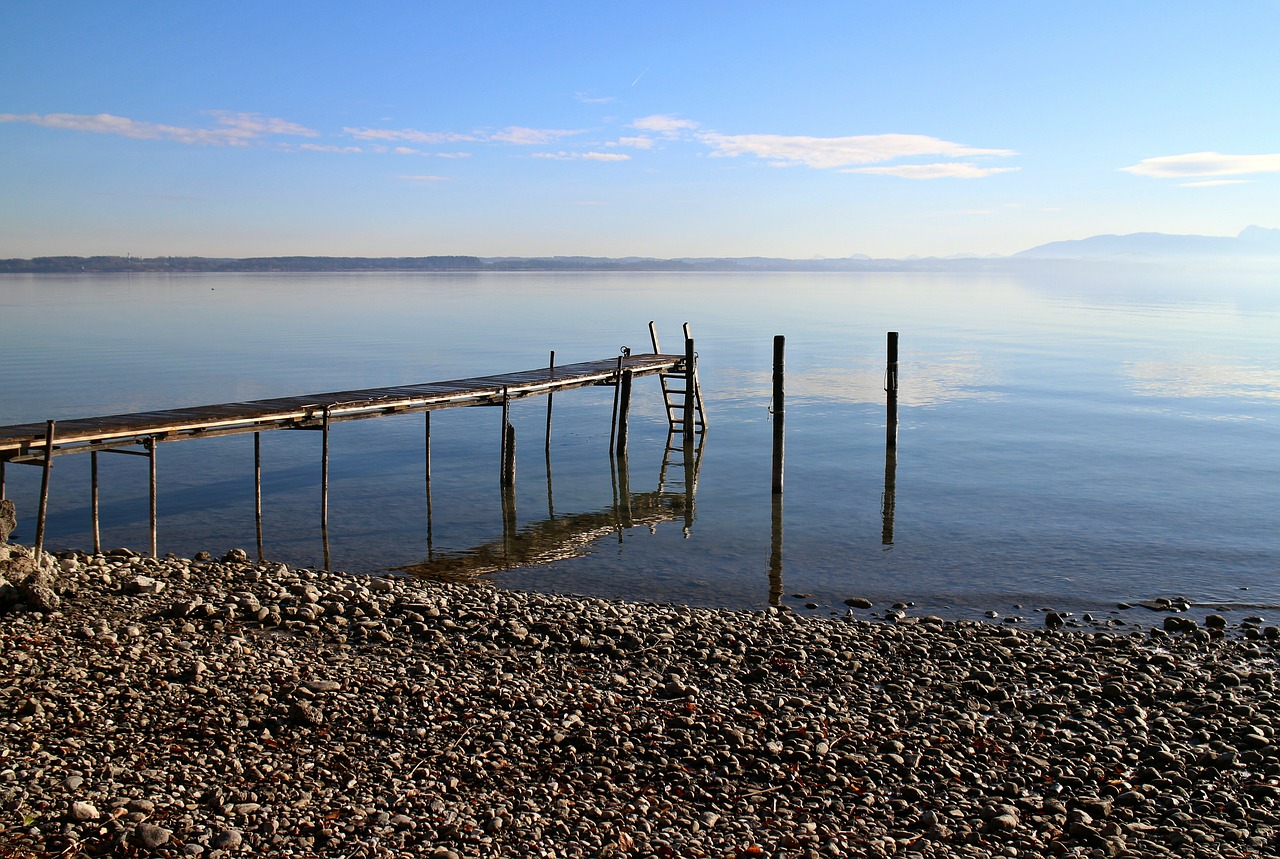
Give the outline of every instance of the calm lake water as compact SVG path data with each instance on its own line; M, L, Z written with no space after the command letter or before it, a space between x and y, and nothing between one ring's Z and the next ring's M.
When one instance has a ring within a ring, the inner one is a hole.
M759 607L778 599L802 611L843 611L846 596L917 603L917 611L972 617L989 610L1032 617L1038 607L1106 613L1118 602L1181 595L1202 603L1280 607L1280 289L1275 272L1050 266L1017 274L498 274L11 276L0 278L0 425L456 378L544 366L614 356L622 345L649 352L647 322L655 319L666 351L682 351L680 324L692 324L710 425L701 452L693 507L687 513L680 456L663 472L666 426L656 379L637 381L625 474L608 455L613 389L589 388L556 396L551 448L544 452L545 398L517 401L518 480L505 517L498 477L499 409L437 411L432 418L432 480L428 521L422 414L337 424L331 435L330 544L334 568L364 571L514 552L534 541L579 539L578 556L494 574L509 587L716 606ZM251 435L164 445L158 451L160 552L255 550ZM320 433L275 432L262 435L266 557L320 566ZM146 459L100 456L103 545L148 546ZM47 547L89 547L89 456L70 456L54 468ZM780 333L787 341L786 486L780 523L774 519L770 488L772 339ZM901 331L900 422L890 521L886 521L885 338ZM33 540L40 470L14 464L7 468L7 494L19 505L21 542ZM637 526L617 529L619 497L630 499ZM639 519L654 504L657 522Z

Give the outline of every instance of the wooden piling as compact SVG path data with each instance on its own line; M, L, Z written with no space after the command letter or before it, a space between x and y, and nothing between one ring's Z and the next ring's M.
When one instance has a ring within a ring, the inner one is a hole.
M552 425L552 408L554 393L547 393L545 445L548 452L550 448ZM550 377L554 378L555 362L555 351L551 350L548 369Z
M331 568L331 560L328 529L329 450L330 407L326 406L323 413L322 432L322 464L321 487L321 528L324 563L326 571Z
M779 495L783 491L785 434L785 406L784 371L785 339L783 335L776 335L774 339L773 362L773 437L772 460L772 492Z
M91 519L93 551L95 555L101 553L99 514L100 510L99 497L98 451L92 451L90 458L91 490Z
M42 476L40 497L38 510L34 552L37 562L41 560L47 515L50 478L53 447L55 437L56 421L50 419L46 424L46 432L44 442L44 457L42 465Z
M504 387L502 396L501 409L500 444L500 452L499 465L501 486L507 485L507 475L506 471L508 435L507 430L510 425L510 400L508 388Z
M617 366L613 379L614 391L612 417L611 424L609 444L609 449L611 453L616 450L616 440L619 416L619 408L621 385L623 359L623 355L619 355L617 359Z
M156 454L157 442L156 437L149 437L146 443L149 467L149 514L150 536L150 557L154 558L158 556L157 472Z
M683 408L683 433L686 444L691 443L694 432L694 409L695 403L696 381L694 340L690 337L686 337L685 344L685 396Z
M693 364L693 370L691 378L693 389L697 393L696 406L701 430L705 433L707 426L707 419L705 402L702 397L700 382L698 375L696 355L695 353ZM691 340L692 336L690 323L686 322L683 325L683 332L686 340ZM658 351L655 344L655 353Z
M254 441L254 492L257 557L260 564L264 559L263 518L261 483L261 436L260 432L253 433Z
M896 449L898 430L898 352L899 336L898 332L887 332L887 364L885 380L885 388L887 400L886 446Z
M624 456L627 448L629 408L633 382L633 375L630 369L623 371L621 385L617 437L615 451Z
M427 549L429 560L433 555L433 518L431 484L432 474L431 437L431 412L427 410L424 414L424 457L427 539Z
M509 488L515 486L516 462L516 432L513 424L508 423L505 428L504 436L505 436L502 473L502 485Z

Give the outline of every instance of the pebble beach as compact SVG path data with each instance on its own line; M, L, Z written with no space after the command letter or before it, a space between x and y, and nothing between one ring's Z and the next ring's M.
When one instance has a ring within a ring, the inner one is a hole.
M506 591L482 584L435 584L400 576L358 576L251 561L240 549L215 557L153 559L125 551L47 555L38 583L16 581L30 550L0 545L4 608L0 627L0 857L91 856L575 857L954 856L1253 857L1280 854L1280 716L1275 701L1276 630L1262 627L1208 628L1192 623L1119 630L1023 627L893 613L816 618L781 610L729 611Z

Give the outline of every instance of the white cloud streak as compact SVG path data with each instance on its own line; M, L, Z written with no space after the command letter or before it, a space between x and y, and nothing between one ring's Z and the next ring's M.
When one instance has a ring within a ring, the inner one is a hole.
M653 148L655 144L655 139L648 137L621 137L616 141L610 142L605 145L610 146L618 146L648 150Z
M660 134L667 137L675 137L686 131L691 131L698 127L698 123L673 116L660 114L643 117L632 122L631 127L636 129Z
M345 127L342 132L361 140L373 140L391 142L409 142L423 144L433 144L476 141L480 139L473 135L450 132L426 132L413 129L380 129Z
M21 122L47 128L116 135L134 139L165 140L188 144L218 146L246 146L259 139L269 136L287 136L318 137L319 133L302 125L278 118L265 117L254 113L238 113L226 111L210 111L218 125L213 128L196 128L146 122L109 114L84 115L80 114L0 114L0 122Z
M1137 175L1160 178L1180 178L1242 175L1280 172L1280 153L1249 155L1233 155L1214 152L1199 152L1176 155L1145 158L1137 164L1119 169Z
M434 175L400 175L398 178L405 181L416 183L431 183L449 181L449 177L445 177Z
M904 178L922 180L946 178L975 179L1018 170L1019 168L1008 167L998 168L986 168L962 162L952 163L909 164L871 167L849 168L839 172L888 175Z
M515 126L511 126L501 131L488 135L488 140L519 145L541 145L554 142L564 137L581 134L581 130L538 129Z
M530 157L554 160L588 160L608 162L626 161L631 159L630 155L623 153L607 153L591 151L581 152L561 151L557 152L542 152L532 153Z
M956 158L986 156L1006 157L1018 154L1012 150L975 148L923 135L901 134L866 135L831 138L761 134L729 135L706 133L698 137L713 149L712 156L729 157L751 155L780 164L798 164L814 168L838 168L889 161L899 158L938 155Z
M304 143L296 146L297 150L326 153L345 154L355 154L362 153L366 150L359 146L343 146L319 144Z

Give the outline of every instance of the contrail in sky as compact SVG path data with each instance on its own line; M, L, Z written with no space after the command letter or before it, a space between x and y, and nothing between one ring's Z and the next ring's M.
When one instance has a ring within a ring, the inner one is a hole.
M632 82L631 86L634 87L639 81L646 74L649 69L647 66L646 69L640 73L640 75Z

